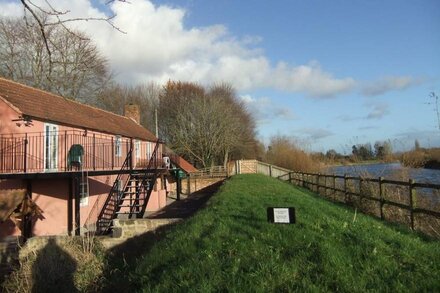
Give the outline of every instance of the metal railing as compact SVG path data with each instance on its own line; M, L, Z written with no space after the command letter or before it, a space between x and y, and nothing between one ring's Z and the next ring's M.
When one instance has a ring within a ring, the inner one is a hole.
M50 172L61 172L75 170L75 166L70 159L72 146L80 145L84 151L81 155L81 169L85 171L100 170L117 170L121 168L128 153L132 147L133 141L129 138L96 133L92 133L84 131L71 130L47 133L4 134L0 135L0 173L27 173ZM145 167L149 159L144 156L133 156L133 164L139 168Z

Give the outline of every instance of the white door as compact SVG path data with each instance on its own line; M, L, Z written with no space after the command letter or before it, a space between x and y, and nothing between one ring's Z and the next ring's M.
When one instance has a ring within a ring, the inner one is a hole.
M53 124L45 123L44 146L44 163L46 171L56 171L58 167L58 126Z

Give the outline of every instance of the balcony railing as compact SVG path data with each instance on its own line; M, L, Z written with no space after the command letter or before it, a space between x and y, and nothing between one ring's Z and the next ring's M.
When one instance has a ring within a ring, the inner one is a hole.
M148 143L146 142L136 143L130 138L109 135L96 133L87 133L87 131L54 131L49 133L6 134L0 135L0 173L27 173L50 172L60 172L82 170L92 171L95 170L119 170L124 162L128 152L133 148L133 158L131 162L132 168L146 168L150 158L149 158L155 143ZM162 154L158 151L157 155L160 159Z

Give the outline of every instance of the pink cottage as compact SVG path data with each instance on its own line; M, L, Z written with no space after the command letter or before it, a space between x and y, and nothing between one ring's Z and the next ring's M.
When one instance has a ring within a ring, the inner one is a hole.
M164 145L149 131L139 124L140 117L139 108L133 105L126 106L124 117L89 106L37 89L8 80L0 78L0 240L6 236L21 235L25 237L47 235L92 233L105 234L111 229L112 220L117 217L139 218L144 216L145 212L158 210L166 205L167 182L172 178L163 164ZM195 171L194 167L178 156L171 156L171 161L186 172Z

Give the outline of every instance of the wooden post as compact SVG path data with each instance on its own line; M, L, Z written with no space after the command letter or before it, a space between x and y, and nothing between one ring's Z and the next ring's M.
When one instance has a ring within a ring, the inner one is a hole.
M415 181L412 179L410 179L409 182L409 193L410 209L410 213L411 229L413 230L415 229L414 222L414 216L415 198L416 194L415 192L414 185Z
M383 181L383 177L379 177L379 195L380 213L380 217L383 221L384 217L383 210L384 200L384 196Z
M292 175L290 171L288 174L289 175L289 179L287 180L289 180L289 184L291 184L292 179Z
M333 174L333 195L335 202L336 200L336 178Z
M320 174L318 173L316 177L316 191L319 195L320 191L319 190L320 186L319 184Z
M190 177L188 174L187 181L187 195L190 195L191 193L190 178Z
M176 183L176 194L177 200L180 200L181 190L181 181L182 179L178 176Z
M346 204L347 202L347 174L344 174L344 200Z
M362 203L362 199L363 195L362 190L362 184L363 180L362 177L359 177L359 205L363 204Z
M272 165L269 165L269 176L272 177Z

